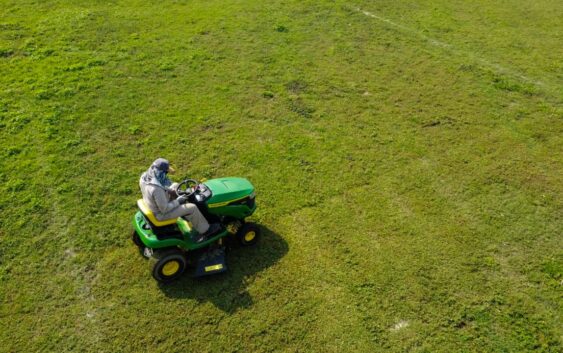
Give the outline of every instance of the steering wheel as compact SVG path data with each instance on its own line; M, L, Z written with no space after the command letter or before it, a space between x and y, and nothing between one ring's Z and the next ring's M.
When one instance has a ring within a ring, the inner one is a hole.
M200 183L196 180L192 179L186 179L181 182L181 184L180 182L176 188L176 192L178 196L185 195L190 196L196 192L196 189L199 184Z

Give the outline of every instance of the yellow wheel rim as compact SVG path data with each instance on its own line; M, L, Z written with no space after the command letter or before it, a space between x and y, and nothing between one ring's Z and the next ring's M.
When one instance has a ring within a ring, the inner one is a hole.
M256 235L255 231L250 231L246 233L244 237L245 241L249 242L253 240L256 236Z
M178 261L174 260L168 262L163 266L162 271L163 275L167 276L171 276L178 272L179 268L180 268L180 264Z

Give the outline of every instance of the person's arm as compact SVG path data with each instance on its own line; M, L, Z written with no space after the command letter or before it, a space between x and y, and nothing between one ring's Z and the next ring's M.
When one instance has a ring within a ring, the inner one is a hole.
M178 207L180 203L176 200L168 201L170 200L168 196L168 191L160 187L156 187L153 192L153 198L156 205L161 214L164 214Z
M176 192L178 185L180 184L175 182L170 185L170 186L166 188L171 200L177 199L178 195Z

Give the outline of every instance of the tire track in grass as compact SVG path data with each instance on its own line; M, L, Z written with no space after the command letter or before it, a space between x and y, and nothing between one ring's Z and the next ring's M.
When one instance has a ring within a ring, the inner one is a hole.
M71 285L71 289L62 289L53 298L54 303L49 303L57 308L64 299L64 295L72 298L63 309L64 313L57 309L49 315L56 316L61 315L60 330L65 332L65 337L60 341L56 343L60 349L66 349L75 345L78 340L86 349L96 349L104 338L96 327L99 323L97 299L92 291L92 286L99 277L95 267L77 260L79 253L84 251L73 233L79 223L79 219L64 208L65 202L54 187L44 187L44 198L49 201L49 221L41 237L46 240L57 241L57 246L54 251L53 258L57 258L59 263L54 269L53 277L62 283ZM60 177L55 176L53 172L60 168L56 158L61 152L60 147L48 137L42 136L38 145L39 167L47 174L46 185L59 185ZM61 138L69 136L61 133Z
M543 81L531 78L516 71L478 56L470 52L462 50L450 44L428 36L415 29L402 25L380 15L358 8L354 8L354 10L363 14L368 17L372 18L384 23L388 26L417 37L433 46L447 50L456 55L466 57L482 66L487 68L499 74L503 74L540 88L554 90L558 89L550 84L548 84Z
M300 208L282 218L281 222L283 231L288 240L290 249L299 249L299 255L291 254L285 260L288 266L300 269L300 287L304 288L303 295L306 300L318 303L312 311L298 321L311 320L307 323L308 333L305 339L323 347L322 351L331 352L336 352L345 350L363 352L372 351L373 345L370 336L357 327L362 327L361 314L354 305L350 303L349 293L344 284L340 283L341 273L334 265L333 255L333 237L316 228L316 221L319 217L323 205L332 203L339 196L333 196L320 204L313 206Z

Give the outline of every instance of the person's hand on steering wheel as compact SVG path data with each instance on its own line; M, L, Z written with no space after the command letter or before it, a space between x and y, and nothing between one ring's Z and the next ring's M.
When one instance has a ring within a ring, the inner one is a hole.
M189 199L188 201L188 196L186 195L183 195L179 196L176 200L180 203L178 204L182 205L186 203L188 203Z
M177 185L176 190L176 192L179 197L186 196L186 198L192 195L196 192L197 187L200 183L196 180L192 179L185 179Z

